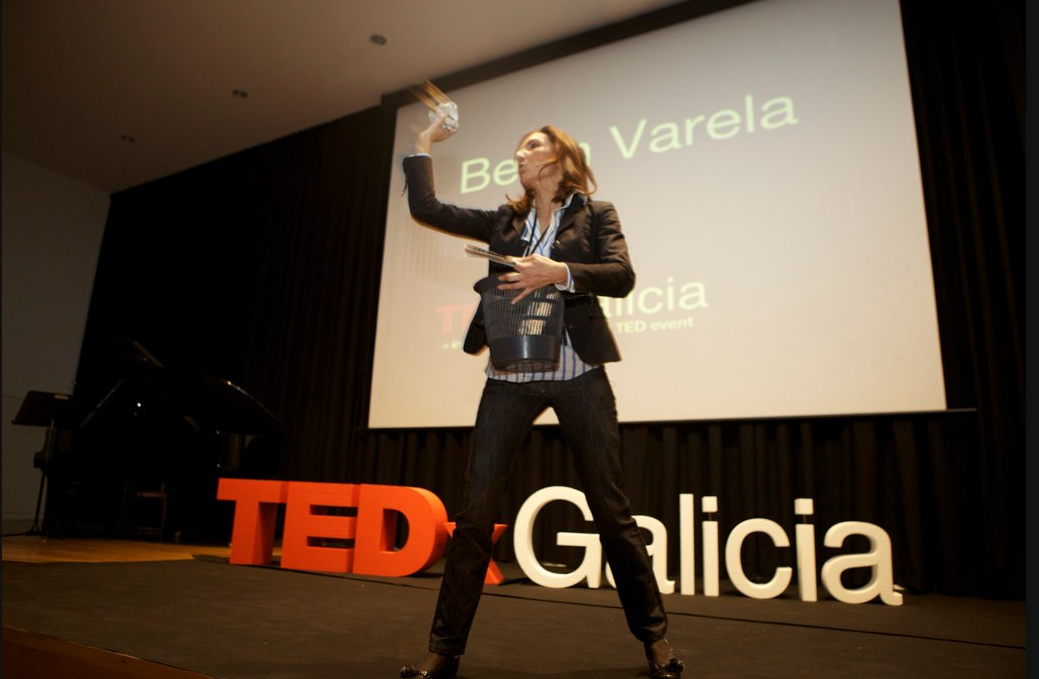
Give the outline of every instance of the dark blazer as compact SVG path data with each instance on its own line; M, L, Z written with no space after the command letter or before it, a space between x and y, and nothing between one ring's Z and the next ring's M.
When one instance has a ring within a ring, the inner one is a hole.
M598 364L620 360L620 354L596 295L624 297L634 288L635 278L626 243L614 206L607 202L590 200L577 194L562 217L550 257L569 266L574 283L575 293L565 293L564 324L576 353L585 363ZM440 202L435 195L432 160L429 156L408 156L404 161L410 211L413 218L424 225L456 235L487 243L490 249L503 255L522 256L525 244L521 241L526 215L519 215L507 204L495 210L467 209ZM467 353L476 354L487 344L482 312L479 308L469 327L463 348ZM509 268L490 262L488 274L505 273Z

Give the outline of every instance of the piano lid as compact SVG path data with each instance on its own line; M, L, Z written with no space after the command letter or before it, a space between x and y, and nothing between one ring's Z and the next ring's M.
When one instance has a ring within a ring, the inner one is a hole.
M79 424L85 425L97 414L104 411L107 404L119 400L112 398L121 392L135 398L155 398L177 416L182 416L194 429L215 433L219 432L252 435L279 435L283 431L280 422L266 407L242 388L227 380L216 378L195 370L165 366L134 340L120 340L109 345L110 357L115 360L117 381Z
M266 407L243 389L229 381L213 377L200 372L165 368L164 384L168 398L202 429L207 431L256 435L279 435L282 430L280 422Z

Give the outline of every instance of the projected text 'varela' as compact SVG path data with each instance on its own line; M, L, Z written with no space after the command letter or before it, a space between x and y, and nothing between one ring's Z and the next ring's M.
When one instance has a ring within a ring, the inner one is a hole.
M649 119L643 117L630 127L610 126L610 134L616 145L614 149L625 160L630 160L642 153L661 154L691 148L699 141L723 141L758 131L769 131L797 124L793 99L789 97L779 97L768 100L756 111L752 94L745 95L743 111L730 108L720 110L708 115L697 115L680 120L655 123L651 128ZM491 160L485 156L462 161L460 168L460 193L464 194L478 192L491 186L506 187L513 185L518 179L516 160L512 158L501 160L491 168ZM581 144L589 162L594 167L592 149L588 144Z

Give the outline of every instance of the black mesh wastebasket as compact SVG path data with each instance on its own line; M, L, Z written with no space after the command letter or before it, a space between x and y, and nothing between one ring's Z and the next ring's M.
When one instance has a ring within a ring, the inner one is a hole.
M521 291L497 289L501 282L495 274L478 281L474 286L480 297L492 363L496 369L513 371L534 370L553 370L558 365L563 327L564 298L555 286L549 285L535 291L515 304L511 302Z

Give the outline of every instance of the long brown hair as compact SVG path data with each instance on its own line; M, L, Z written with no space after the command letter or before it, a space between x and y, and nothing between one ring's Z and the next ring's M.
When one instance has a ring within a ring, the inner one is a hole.
M532 130L524 135L517 146L518 149L533 133L542 132L552 142L556 151L556 158L548 165L559 165L562 171L562 176L554 201L561 204L574 192L579 192L587 196L593 195L597 188L596 181L582 149L569 134L552 125L546 125L537 130ZM524 195L516 199L506 197L509 205L519 214L526 214L532 207L534 196L534 189L526 189Z

